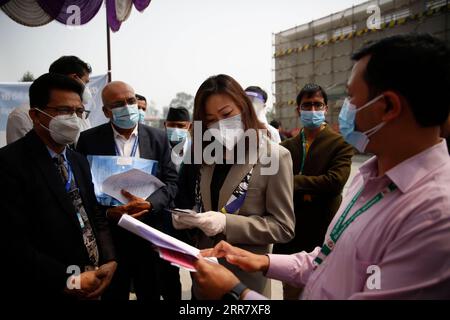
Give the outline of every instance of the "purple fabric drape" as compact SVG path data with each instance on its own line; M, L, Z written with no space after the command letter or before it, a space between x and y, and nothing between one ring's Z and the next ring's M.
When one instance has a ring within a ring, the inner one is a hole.
M45 12L38 4L36 0L11 0L6 2L2 0L3 2L1 9L6 14L13 20L20 24L31 27L35 27L44 25L52 21L52 17Z
M108 23L108 24L113 32L115 32L119 30L121 25L121 22L117 19L116 12L115 4L115 0L106 0L107 19Z
M152 0L133 0L134 5L137 10L142 12L144 10L147 8L151 1Z
M80 24L82 25L87 23L97 14L101 7L103 0L62 0L58 1L52 0L37 0L42 9L53 18L61 23L66 24L73 24L73 16L75 11L69 6L77 6L80 10Z

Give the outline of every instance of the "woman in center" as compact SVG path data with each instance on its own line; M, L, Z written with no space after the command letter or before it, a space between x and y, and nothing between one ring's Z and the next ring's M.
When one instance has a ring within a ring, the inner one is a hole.
M209 78L201 85L195 96L193 118L194 122L192 150L198 155L191 152L191 164L183 164L180 172L179 183L179 192L175 203L178 208L195 210L199 214L172 214L173 225L177 229L190 229L189 234L194 245L199 249L210 248L223 239L234 245L258 254L271 253L273 243L286 243L294 237L295 217L293 207L293 180L292 161L288 150L268 140L266 127L258 120L250 100L243 89L232 77L225 75L217 75ZM232 271L247 287L270 297L270 281L261 274L244 272L229 264L224 260L218 260ZM201 163L194 163L195 158L199 160L198 151L202 152ZM210 152L214 143L220 147L216 149L216 154ZM209 137L213 135L214 139L198 139L198 137ZM209 153L217 157L212 162ZM257 136L256 140L249 137L253 134ZM192 291L195 296L195 283Z

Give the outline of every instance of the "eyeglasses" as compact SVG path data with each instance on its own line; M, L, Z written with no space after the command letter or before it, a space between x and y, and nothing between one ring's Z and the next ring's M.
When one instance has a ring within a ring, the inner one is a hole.
M109 104L103 105L106 107L112 109L123 107L129 105L137 104L137 99L134 97L126 99L118 101L117 101L111 104Z
M91 112L87 110L86 111L84 107L72 108L74 107L49 107L47 106L41 109L51 110L54 113L58 115L71 115L75 113L78 117L82 118L87 119L90 113Z
M316 101L310 101L312 102L307 102L303 103L300 105L300 109L306 111L311 111L312 109L320 111L324 110L326 106L324 103Z

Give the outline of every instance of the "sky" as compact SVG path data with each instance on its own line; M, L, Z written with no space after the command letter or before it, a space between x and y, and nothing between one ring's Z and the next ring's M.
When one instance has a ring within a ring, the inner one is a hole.
M137 92L154 101L159 110L168 105L177 92L184 92L194 95L202 82L211 75L225 73L235 78L244 88L251 85L259 85L269 93L268 105L271 105L272 97L273 34L364 2L360 0L185 0L153 0L144 12L138 12L134 7L130 16L117 33L111 33L112 75L113 80L122 80L133 86ZM75 55L90 63L93 69L93 75L107 73L106 28L105 6L88 24L73 29L54 21L42 27L29 28L18 24L0 10L0 82L18 81L26 71L31 71L36 77L48 71L49 64L63 55Z

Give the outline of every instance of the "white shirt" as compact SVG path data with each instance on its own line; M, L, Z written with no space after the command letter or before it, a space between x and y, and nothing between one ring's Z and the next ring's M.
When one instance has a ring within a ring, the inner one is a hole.
M118 155L122 156L126 156L130 157L135 143L137 143L136 152L134 156L134 157L139 158L140 156L139 146L138 135L138 125L136 125L132 133L128 139L122 135L116 130L112 124L111 124L113 131L114 135L114 139L116 146L117 150L120 154Z
M33 128L33 124L29 114L30 107L27 103L26 105L22 105L12 110L8 116L6 132L6 139L8 145L19 139L23 137ZM91 128L90 120L82 118L79 122L80 122L80 132Z
M186 155L190 154L190 152L188 149L190 148L191 144L191 142L189 138L186 139L186 140L182 142L183 144L183 153L181 154L172 148L171 157L172 162L175 164L176 169L177 173L178 173L180 169ZM177 148L178 145L174 147L178 149L176 150L179 150L179 147Z
M7 145L23 137L33 128L33 124L29 114L30 107L26 104L27 105L22 105L12 110L8 117L7 124L6 133L6 137Z

